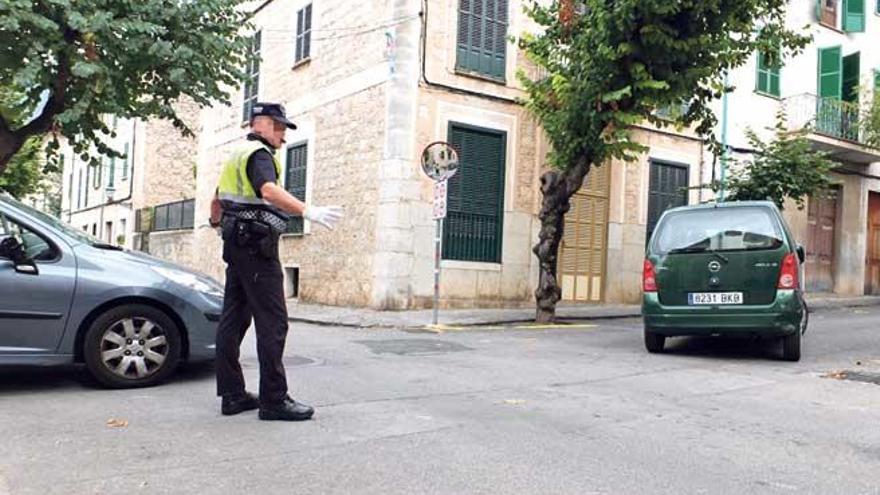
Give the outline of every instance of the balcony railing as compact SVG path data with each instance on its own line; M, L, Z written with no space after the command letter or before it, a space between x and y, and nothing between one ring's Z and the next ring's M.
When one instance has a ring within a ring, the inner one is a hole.
M864 138L865 136L860 117L860 110L857 104L840 100L833 98L821 97L811 94L803 94L786 98L785 104L789 125L789 129L798 130L806 128L814 133L859 144L865 144Z

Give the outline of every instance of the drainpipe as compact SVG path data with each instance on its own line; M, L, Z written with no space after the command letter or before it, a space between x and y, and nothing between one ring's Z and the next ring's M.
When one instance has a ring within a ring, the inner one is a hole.
M722 149L720 169L720 187L719 202L723 202L725 198L725 188L726 168L728 156L728 126L729 94L727 90L729 83L729 70L725 72L723 85L725 89L722 98L722 118L721 141Z

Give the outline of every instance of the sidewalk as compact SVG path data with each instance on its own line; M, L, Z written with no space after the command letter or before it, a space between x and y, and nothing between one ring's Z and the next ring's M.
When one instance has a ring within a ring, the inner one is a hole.
M288 311L291 321L322 325L364 328L423 328L432 323L432 310L380 311L371 309L340 307L311 304L293 301L288 303ZM515 308L511 309L449 309L440 311L439 320L441 325L453 326L498 325L533 322L535 315L535 308ZM640 317L640 305L577 305L561 303L557 308L557 316L559 321L568 321ZM859 307L880 305L880 296L844 297L828 294L807 294L807 300L811 311L851 307Z

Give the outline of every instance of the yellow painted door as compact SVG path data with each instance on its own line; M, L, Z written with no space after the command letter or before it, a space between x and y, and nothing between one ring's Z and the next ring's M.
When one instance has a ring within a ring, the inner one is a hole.
M607 230L610 178L610 165L606 164L592 169L588 175L584 185L572 198L570 211L566 214L564 236L561 244L558 270L561 280L563 301L598 302L604 301L604 287L606 267L607 243Z

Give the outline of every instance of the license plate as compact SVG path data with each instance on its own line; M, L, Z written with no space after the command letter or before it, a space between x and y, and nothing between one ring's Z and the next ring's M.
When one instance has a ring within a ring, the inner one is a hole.
M743 304L743 292L720 292L718 293L690 293L688 297L689 305L739 305Z

